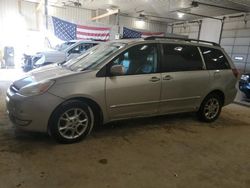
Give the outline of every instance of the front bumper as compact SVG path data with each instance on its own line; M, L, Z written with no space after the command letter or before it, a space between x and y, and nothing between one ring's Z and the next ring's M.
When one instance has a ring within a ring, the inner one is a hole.
M9 115L9 117L12 123L17 127L26 130L30 131L47 132L47 128L49 119L52 113L57 106L63 102L63 99L47 92L41 95L30 97L24 97L17 94L8 89L7 93L6 102L7 111Z

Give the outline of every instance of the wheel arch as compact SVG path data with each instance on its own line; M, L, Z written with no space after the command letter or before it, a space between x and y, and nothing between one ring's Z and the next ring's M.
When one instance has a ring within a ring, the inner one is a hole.
M225 101L225 95L223 91L219 89L215 89L213 90L206 95L203 100L203 102L205 98L209 95L214 94L218 95L221 99L222 101L222 105L224 105Z
M96 126L103 123L103 112L99 104L95 101L94 100L87 97L83 97L77 96L75 97L69 98L64 101L57 106L53 111L50 116L49 119L47 127L47 130L49 130L50 123L53 116L53 115L58 108L60 108L61 105L67 102L73 100L71 101L75 100L83 102L85 102L90 106L93 111L93 113L97 121L96 120L94 126Z

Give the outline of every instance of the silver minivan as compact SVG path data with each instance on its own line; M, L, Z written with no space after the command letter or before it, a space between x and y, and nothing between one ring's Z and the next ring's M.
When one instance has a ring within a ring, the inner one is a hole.
M200 41L188 39L150 37L145 39L127 40L118 40L100 44L90 49L80 57L69 61L64 66L49 66L32 71L24 77L14 82L8 90L6 100L8 113L11 121L18 127L27 130L47 132L60 142L69 143L80 140L90 133L94 126L117 120L139 117L144 117L186 112L197 112L199 119L208 122L216 120L221 112L221 108L234 100L236 93L237 72L230 58L218 44L205 41Z

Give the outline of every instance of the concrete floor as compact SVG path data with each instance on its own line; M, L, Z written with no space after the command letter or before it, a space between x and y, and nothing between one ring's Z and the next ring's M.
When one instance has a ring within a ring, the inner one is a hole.
M178 188L188 187L195 188L209 188L213 187L228 188L250 188L250 108L244 107L234 104L225 107L218 121L212 124L200 123L193 114L184 114L117 122L108 125L95 132L84 141L70 145L60 145L56 143L45 134L32 133L17 131L11 126L5 114L4 95L9 82L1 81L0 87L0 186L5 188L14 187L36 188L43 187L77 188L82 187L125 187L148 187L157 188L161 187Z

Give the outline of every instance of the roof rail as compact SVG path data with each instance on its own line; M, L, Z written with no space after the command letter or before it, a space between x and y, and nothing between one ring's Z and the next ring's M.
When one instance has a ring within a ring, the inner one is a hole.
M164 39L168 39L179 40L191 42L203 43L212 44L214 46L220 47L221 46L217 43L203 40L191 39L186 38L172 37L163 37L152 36L144 38L144 40L149 40Z

